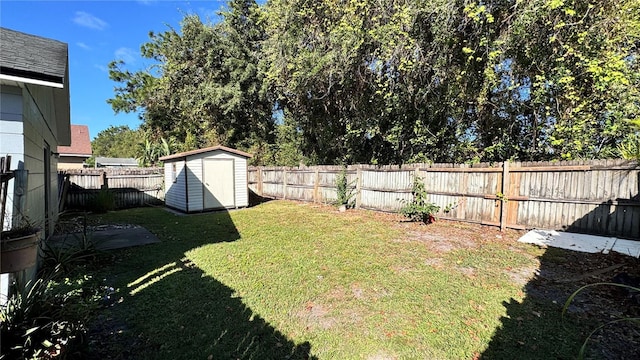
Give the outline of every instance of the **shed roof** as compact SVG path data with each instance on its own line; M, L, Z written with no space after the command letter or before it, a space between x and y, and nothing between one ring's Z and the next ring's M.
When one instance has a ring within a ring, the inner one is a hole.
M195 155L203 153L210 152L218 150L223 151L242 156L247 158L251 158L252 156L251 154L235 149L219 145L217 146L200 149L184 152L174 154L166 156L159 158L160 161L166 161L171 160L182 159L192 155Z
M139 162L134 158L118 158L100 157L96 157L95 161L97 166L126 166L137 167Z
M88 127L87 125L71 125L71 146L58 146L58 153L65 155L77 155L90 157L92 154L91 144Z
M1 74L51 82L59 84L64 84L66 75L68 51L68 44L59 41L28 34L4 28L0 28L0 72Z

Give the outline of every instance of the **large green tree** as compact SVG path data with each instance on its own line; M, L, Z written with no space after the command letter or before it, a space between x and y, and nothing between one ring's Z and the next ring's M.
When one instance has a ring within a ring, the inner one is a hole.
M111 126L104 130L100 131L91 143L93 155L103 157L134 158L138 156L139 144L143 142L143 137L140 131L131 129L127 125L123 126Z
M638 135L630 125L640 112L640 3L636 0L485 0L407 0L271 0L261 8L253 1L231 1L218 24L203 24L196 16L186 16L179 31L172 29L160 34L152 34L151 41L143 46L143 54L159 62L156 70L130 73L117 63L111 64L111 77L120 84L111 103L116 111L143 110L144 128L155 137L176 138L183 148L221 143L255 152L255 163L399 163L413 161L445 162L605 158L619 154L618 147L636 144ZM276 125L273 112L283 114Z
M116 62L110 63L110 77L122 85L117 87L115 97L109 101L115 111L141 111L145 129L156 138L165 137L175 138L186 147L192 147L194 138L198 147L219 144L250 150L253 146L269 140L273 133L272 103L263 91L262 76L257 67L260 43L265 32L261 29L260 9L254 1L232 1L222 14L223 21L213 25L203 23L197 15L186 15L182 22L180 30L170 29L162 33L150 35L150 41L142 46L142 55L157 62L153 69L132 73L123 68L125 64Z

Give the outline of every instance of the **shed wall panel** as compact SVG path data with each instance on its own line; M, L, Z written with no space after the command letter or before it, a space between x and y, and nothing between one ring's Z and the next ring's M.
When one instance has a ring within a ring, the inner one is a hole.
M186 165L187 181L188 211L200 211L204 210L204 197L202 181L203 181L203 166L201 157L189 157L186 161Z
M164 172L165 194L165 205L184 211L187 211L185 170L186 172L185 163L183 160L174 161L165 163ZM175 174L173 172L173 166L175 163ZM176 180L174 182L174 175Z

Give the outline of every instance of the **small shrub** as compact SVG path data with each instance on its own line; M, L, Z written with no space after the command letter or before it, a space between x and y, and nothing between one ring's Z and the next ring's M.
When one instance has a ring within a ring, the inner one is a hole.
M428 195L422 178L418 176L413 176L412 191L413 199L409 201L403 199L398 200L405 205L398 211L412 221L420 221L426 224L431 223L435 221L435 214L440 210L439 206L427 200Z
M115 197L112 191L106 188L103 188L96 194L92 200L89 205L90 210L95 213L105 213L115 209Z
M343 205L349 208L354 206L354 198L356 193L354 189L354 185L356 181L348 182L347 176L347 172L344 167L337 176L336 181L336 195L337 193L335 204L339 206Z

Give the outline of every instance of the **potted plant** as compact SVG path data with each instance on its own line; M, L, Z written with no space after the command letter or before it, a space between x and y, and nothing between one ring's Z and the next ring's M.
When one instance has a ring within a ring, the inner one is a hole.
M17 272L26 269L35 265L37 260L38 249L38 245L40 237L40 229L26 221L8 231L3 231L0 235L1 273Z

